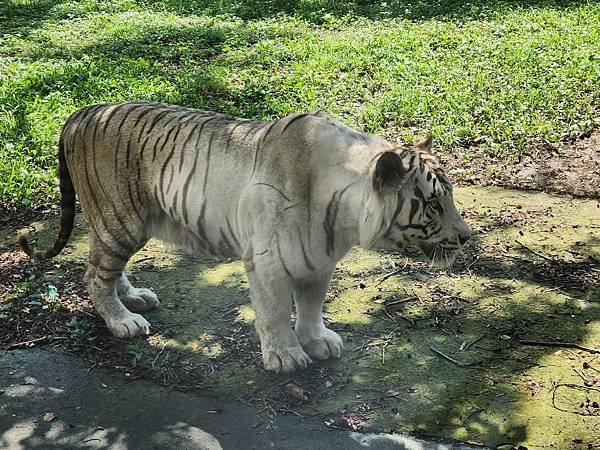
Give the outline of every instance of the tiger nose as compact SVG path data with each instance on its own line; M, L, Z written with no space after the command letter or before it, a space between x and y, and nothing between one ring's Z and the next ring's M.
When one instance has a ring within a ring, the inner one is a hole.
M464 245L470 238L470 232L468 231L464 231L459 233L458 238L461 245Z

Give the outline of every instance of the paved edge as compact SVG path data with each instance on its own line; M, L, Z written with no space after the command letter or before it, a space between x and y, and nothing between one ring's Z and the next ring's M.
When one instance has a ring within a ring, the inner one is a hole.
M467 450L479 447L420 440L395 434L365 434L327 428L321 421L290 416L277 416L270 421L260 417L254 408L234 402L226 402L205 396L173 391L146 380L129 381L122 374L105 369L91 368L78 358L37 348L28 350L0 351L0 448L14 450L39 448L44 450L77 448L96 449L178 449L233 449L312 449L343 450L362 449Z

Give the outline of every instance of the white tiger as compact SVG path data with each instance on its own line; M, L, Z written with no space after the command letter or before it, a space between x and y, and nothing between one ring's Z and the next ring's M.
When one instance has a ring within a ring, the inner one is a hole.
M265 368L279 373L305 368L313 359L339 358L343 340L322 323L322 305L336 262L357 244L365 248L418 246L439 265L449 265L471 232L454 206L451 185L432 153L430 138L411 148L398 148L382 139L355 131L321 111L292 115L270 122L243 119L171 105L139 102L95 105L77 111L68 119L60 136L58 161L61 195L61 219L59 235L51 249L43 252L31 250L23 233L18 240L26 253L36 259L52 258L64 248L73 227L75 192L79 198L89 229L89 268L86 274L89 296L113 335L123 338L149 334L150 324L138 313L158 306L158 299L150 290L133 287L122 272L128 259L152 237L183 246L200 255L242 258L247 273ZM294 330L289 319L295 302L297 318Z

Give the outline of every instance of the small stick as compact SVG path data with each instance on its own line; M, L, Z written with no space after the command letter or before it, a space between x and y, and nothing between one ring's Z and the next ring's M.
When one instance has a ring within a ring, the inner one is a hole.
M552 342L540 341L522 340L518 340L518 343L522 345L532 346L553 347L569 348L573 348L588 352L594 354L600 354L600 350L579 345L580 344L565 342Z
M463 427L464 427L467 421L475 414L477 414L486 411L486 409L482 408L476 408L469 412L461 422Z
M392 320L392 322L396 323L396 321L390 314L385 307L385 305L383 309L383 310L386 316L391 320Z
M418 299L417 298L416 296L411 296L402 299L390 302L386 302L385 301L384 306L387 307L408 302L414 300Z
M9 345L7 348L8 349L16 348L19 347L38 342L48 339L48 336L45 336L31 340L17 343Z
M583 383L587 383L589 380L585 377L583 373L576 369L573 369L573 371L585 382Z
M556 405L556 395L558 388L563 387L582 390L587 392L592 391L600 392L600 388L589 386L580 385L568 383L559 383L554 385L552 389L552 406L557 410L565 412L569 412L569 411L560 407ZM582 416L596 416L596 414L590 413L583 413L575 411L570 411L573 413Z
M156 356L151 365L151 366L153 369L158 359L164 351L166 347L166 343L164 343L161 350L159 352Z
M519 240L515 239L515 242L533 254L548 261L554 261L554 259L536 251L527 246L521 242Z
M473 365L475 363L463 363L454 359L451 357L434 348L435 347L430 347L430 350L434 352L436 354L440 356L450 362L458 366L458 367L467 368Z
M412 288L412 292L415 297L416 297L420 304L424 303L423 302L423 301L417 292L413 289ZM407 290L406 292L408 292Z
M415 321L412 319L401 314L396 313L397 316L403 319L408 322L413 326L415 326Z
M139 264L139 263L154 259L154 257L150 256L146 257L144 257L139 259L135 261L134 260L134 264Z
M382 276L374 286L378 286L385 281L391 277L400 273L405 269L408 264L408 258L407 258L402 268L398 269L395 270L387 274Z
M466 345L462 351L468 351L470 347L471 347L476 343L483 339L489 335L489 333L486 333L480 336L470 343Z
M587 390L591 390L600 392L600 388L598 387L581 385L569 383L558 383L551 389L555 392L559 387L567 387L576 389Z
M477 256L474 261L471 262L465 269L465 270L469 271L471 267L477 263L479 261L480 257L481 256Z
M291 413L298 417L303 418L309 417L311 416L306 416L299 413L295 411L284 406L280 406L278 409L278 411L285 413Z

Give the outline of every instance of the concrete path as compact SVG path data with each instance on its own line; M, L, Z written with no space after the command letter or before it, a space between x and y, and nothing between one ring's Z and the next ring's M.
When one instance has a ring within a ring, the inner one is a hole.
M237 403L228 403L207 397L172 391L145 380L128 381L121 374L102 369L90 368L80 359L39 349L0 351L0 449L69 449L73 448L128 450L209 449L307 449L316 450L387 449L434 450L449 449L466 450L472 447L419 440L391 434L363 434L327 428L321 421L290 416L276 416L272 423L257 415L257 409Z

